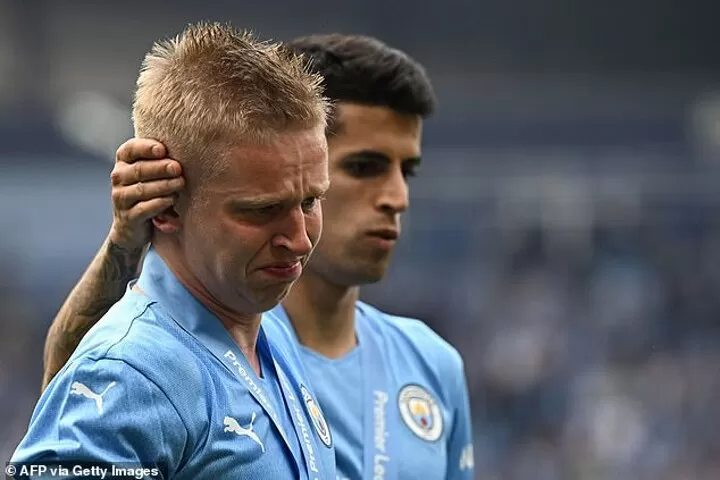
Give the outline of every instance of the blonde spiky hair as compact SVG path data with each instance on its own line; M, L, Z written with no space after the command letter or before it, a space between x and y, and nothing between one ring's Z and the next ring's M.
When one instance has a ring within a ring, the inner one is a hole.
M185 164L218 155L214 148L249 141L263 142L284 131L326 126L328 104L322 93L322 77L310 72L303 58L280 44L260 41L250 32L235 29L229 25L204 22L190 25L180 35L168 40L156 42L144 59L138 80L133 107L133 118L136 136L153 138L165 143L173 157ZM201 171L207 171L208 164Z

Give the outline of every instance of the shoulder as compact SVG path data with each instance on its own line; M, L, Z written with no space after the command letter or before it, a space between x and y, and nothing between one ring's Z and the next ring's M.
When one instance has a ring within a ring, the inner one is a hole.
M463 360L458 350L430 328L429 326L419 319L396 315L384 312L372 306L362 302L358 302L358 307L373 325L373 330L379 333L392 343L395 350L402 350L408 355L413 355L443 376L449 376L464 375L464 367Z
M290 344L295 343L295 335L289 323L284 320L286 314L283 308L279 305L273 309L264 313L262 317L262 328L271 340L284 344Z
M160 306L141 295L129 292L90 330L78 347L65 368L70 368L108 361L126 365L154 383L171 398L179 385L189 388L201 388L208 374L197 354L198 350L194 340L175 323L163 310Z
M174 465L178 463L188 439L186 423L162 388L136 368L122 360L103 358L80 357L56 376L42 395L35 408L26 434L13 457L18 461L62 461L74 458L132 461L138 458L154 459ZM163 442L157 442L158 431L163 433Z
M266 337L268 342L274 350L280 353L289 360L294 361L299 360L300 353L299 343L290 323L284 320L285 311L278 307L262 314L262 330Z

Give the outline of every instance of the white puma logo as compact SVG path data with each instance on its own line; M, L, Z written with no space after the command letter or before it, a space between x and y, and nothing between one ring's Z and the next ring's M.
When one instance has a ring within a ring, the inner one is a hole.
M253 423L256 417L256 413L253 413L249 426L245 428L239 425L239 424L234 418L227 416L224 418L225 432L233 432L240 436L247 436L255 442L260 446L263 453L264 453L264 446L257 434L253 430Z
M79 382L74 382L71 386L71 394L80 395L95 401L97 407L100 414L104 413L103 412L103 395L111 388L117 383L113 381L99 394L97 394L91 390L85 385Z

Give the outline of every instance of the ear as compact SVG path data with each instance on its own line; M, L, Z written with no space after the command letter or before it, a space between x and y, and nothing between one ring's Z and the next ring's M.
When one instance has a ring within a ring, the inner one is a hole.
M153 225L160 232L167 234L171 234L178 233L182 227L182 221L174 206L167 208L167 209L152 219Z

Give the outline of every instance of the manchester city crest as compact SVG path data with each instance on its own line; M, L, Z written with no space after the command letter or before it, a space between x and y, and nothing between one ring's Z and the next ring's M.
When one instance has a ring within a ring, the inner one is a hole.
M305 404L318 436L326 447L331 447L332 441L330 430L326 421L319 407L312 397L307 389L304 385L301 385L301 391Z
M407 385L400 390L398 398L398 403L401 417L408 428L416 435L422 439L431 442L437 441L441 437L443 430L443 420L442 413L438 404L430 393L425 389L418 385Z

